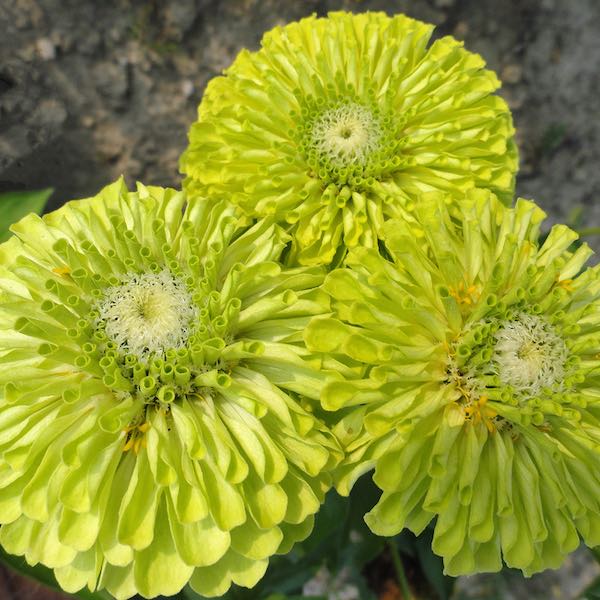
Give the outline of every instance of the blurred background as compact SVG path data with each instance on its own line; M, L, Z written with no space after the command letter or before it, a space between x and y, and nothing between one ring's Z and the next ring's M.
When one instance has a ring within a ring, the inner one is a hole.
M517 194L534 199L550 214L551 222L565 222L581 230L600 226L600 4L598 0L247 0L111 0L0 0L0 192L54 187L49 208L55 208L67 200L90 196L123 173L130 186L138 179L149 185L179 186L178 157L186 145L186 131L193 119L207 81L228 66L242 46L256 49L265 30L312 13L324 15L331 10L402 12L437 25L436 36L451 35L465 42L467 49L480 53L503 81L501 93L513 110L521 156ZM598 568L585 552L575 555L562 571L534 577L527 583L516 575L490 576L467 580L459 585L461 598L577 598L583 586L598 574ZM0 571L0 600L58 599L4 571ZM589 236L589 243L600 251L600 237Z
M229 65L241 47L257 48L263 31L314 12L320 15L336 9L398 11L438 25L437 36L450 34L464 41L467 48L481 54L503 81L502 93L514 112L521 155L518 194L536 199L554 218L569 222L573 209L583 208L585 226L600 225L600 8L598 0L249 0L113 0L107 3L90 0L0 0L0 190L55 187L52 208L69 199L93 195L100 188L123 173L130 185L138 179L148 184L178 186L177 162L207 81Z

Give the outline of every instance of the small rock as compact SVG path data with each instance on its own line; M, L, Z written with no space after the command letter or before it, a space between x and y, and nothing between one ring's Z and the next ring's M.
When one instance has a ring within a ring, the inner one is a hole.
M192 81L188 79L186 79L181 82L181 91L183 95L186 99L190 97L193 94L194 90L194 85Z
M66 120L68 115L65 105L57 99L50 98L42 100L33 112L26 118L26 123L35 129L42 128L50 129L55 131L59 131L61 127Z
M37 52L41 59L45 61L53 60L56 56L56 49L54 43L48 38L41 38L37 40L36 45Z
M187 78L196 76L198 72L198 63L196 59L190 56L188 56L182 53L174 53L171 59L174 66L178 74Z
M526 98L526 95L522 93L516 94L511 93L506 87L503 91L502 95L505 99L508 105L511 110L516 110L521 109L523 105Z
M76 43L77 49L79 53L80 53L92 56L98 49L102 42L102 38L99 32L95 30L91 29L92 30L86 31L86 35L79 36Z
M106 160L111 161L117 158L122 154L127 143L127 139L120 128L116 125L112 123L107 123L100 127L96 128L94 132L94 139L97 152L101 156Z
M237 52L237 48L232 47L231 43L221 34L210 35L208 42L203 49L204 52L203 61L213 72L220 73L230 65L234 58Z
M83 126L87 128L91 128L95 124L95 120L93 116L86 114L81 118L81 122Z
M186 32L191 28L197 16L197 9L194 0L180 0L176 2L169 3L165 8L164 14L166 32L170 39L181 40Z
M465 21L459 21L456 25L454 29L453 35L459 39L464 39L469 32L469 24Z
M120 65L116 62L107 61L96 64L93 68L93 75L96 87L100 94L110 102L112 106L119 106L124 99L128 91L129 85L127 76L126 65Z
M579 167L578 167L572 171L572 177L574 181L579 182L584 182L588 179L589 175L587 170L585 166L581 166Z
M517 64L509 64L504 67L501 73L501 80L506 83L515 84L521 81L522 77L522 67Z

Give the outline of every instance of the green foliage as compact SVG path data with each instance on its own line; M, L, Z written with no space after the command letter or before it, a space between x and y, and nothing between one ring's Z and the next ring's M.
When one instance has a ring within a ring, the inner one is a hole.
M539 144L539 153L542 155L551 155L562 144L566 137L568 132L567 125L563 123L553 123L547 128L543 134Z
M24 191L8 192L0 194L0 242L6 241L11 235L9 227L27 214L32 212L41 214L48 199L52 193L53 189L46 189L37 191Z
M581 600L600 600L600 577L598 577L585 591L581 597ZM595 548L591 549L591 551L596 560L600 563L600 546Z
M597 578L592 584L584 593L580 600L600 600L600 578Z

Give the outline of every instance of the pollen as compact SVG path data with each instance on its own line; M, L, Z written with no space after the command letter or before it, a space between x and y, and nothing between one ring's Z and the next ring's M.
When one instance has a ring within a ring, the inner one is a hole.
M188 338L197 310L190 293L183 282L165 270L159 273L139 274L130 275L122 284L108 288L98 306L98 311L107 336L116 343L121 350L145 361L151 355L162 356L167 349L177 349L184 346Z
M345 167L355 164L363 165L373 153L380 148L381 128L379 122L368 108L355 103L349 103L325 111L316 121L312 130L312 143L318 153L337 167Z
M492 362L497 368L498 375L503 384L510 386L518 392L531 396L539 393L542 388L561 384L565 376L565 367L568 356L568 351L564 341L547 321L537 316L521 313L515 319L503 323L495 335L495 344Z
M465 417L470 420L475 424L482 422L491 434L496 431L495 418L499 415L496 411L488 405L488 398L486 395L482 395L470 404L464 407Z
M132 449L137 456L141 448L145 448L147 443L146 438L146 434L150 427L150 423L144 421L143 423L129 426L124 429L126 441L121 451L126 452Z
M573 283L574 283L573 279L566 279L562 280L558 280L556 285L564 289L569 292L573 292Z
M62 266L64 267L57 267L51 270L55 273L60 276L64 276L68 275L72 272L71 271L70 267L66 266Z
M460 305L471 306L476 303L479 298L478 288L474 285L466 285L461 281L458 286L449 289L449 293L456 301Z

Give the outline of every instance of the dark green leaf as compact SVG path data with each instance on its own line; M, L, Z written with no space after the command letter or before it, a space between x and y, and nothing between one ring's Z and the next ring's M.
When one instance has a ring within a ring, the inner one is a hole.
M585 591L581 597L581 600L600 600L600 577L598 577ZM600 562L600 546L595 548L590 548L591 552L598 562Z
M448 600L452 594L456 579L443 574L443 562L441 558L433 553L431 548L433 533L432 529L426 528L415 540L415 544L417 556L420 566L426 578L441 600Z
M26 215L32 212L39 214L43 211L45 205L53 190L51 188L37 191L27 191L9 192L0 194L0 242L6 241L10 236L9 227Z

